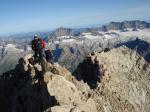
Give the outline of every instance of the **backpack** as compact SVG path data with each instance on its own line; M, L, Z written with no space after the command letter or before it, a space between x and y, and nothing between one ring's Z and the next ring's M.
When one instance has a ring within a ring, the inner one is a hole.
M45 41L44 41L41 39L36 39L38 40L34 40L34 44L33 42L35 50L39 50L37 51L44 49L42 48L46 48L46 44Z

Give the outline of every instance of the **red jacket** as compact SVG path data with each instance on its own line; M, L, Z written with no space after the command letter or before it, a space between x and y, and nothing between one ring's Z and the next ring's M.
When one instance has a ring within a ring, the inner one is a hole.
M46 48L46 42L42 39L41 39L43 47L44 48Z

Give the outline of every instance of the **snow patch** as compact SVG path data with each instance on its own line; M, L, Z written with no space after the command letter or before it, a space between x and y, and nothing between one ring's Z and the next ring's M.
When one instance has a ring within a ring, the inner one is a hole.
M59 41L54 41L54 44L59 44L61 42Z
M120 30L109 30L108 33L120 33Z
M128 37L131 36L135 36L140 37L138 36L142 37L146 37L144 36L149 37L150 37L150 29L139 30L138 28L138 31L132 31L124 32L120 32L119 35L122 36Z
M102 38L102 36L98 35L94 36L94 34L93 36L91 32L86 32L88 33L82 33L83 37L86 38L91 39Z
M114 32L98 32L102 35L93 35L90 33L84 33L84 37L88 39L102 39L102 38L106 39L117 38L119 36L118 33Z
M61 41L65 43L71 42L74 42L76 40L74 39L65 39Z
M92 34L91 32L86 32L88 33L82 33L83 36L89 35L93 35Z
M110 39L116 37L113 35L105 34L104 37L106 39Z
M20 52L24 52L24 49L20 49Z
M4 47L9 48L16 48L16 45L12 44L8 44Z
M27 46L26 50L29 51L31 51L33 49L29 46Z
M57 39L68 39L73 37L71 36L61 36L57 37Z

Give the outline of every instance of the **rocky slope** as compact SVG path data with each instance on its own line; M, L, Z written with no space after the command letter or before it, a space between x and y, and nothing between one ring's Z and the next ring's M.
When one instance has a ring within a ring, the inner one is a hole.
M139 53L142 57L144 57L146 61L150 62L150 46L149 42L141 39L135 38L137 39L133 40L127 41L117 45L117 47L124 45L129 48L134 50Z
M95 92L93 97L97 103L98 111L103 112L148 112L150 109L150 87L149 83L150 65L140 56L136 52L129 49L124 46L116 49L113 49L107 52L95 53L91 54L84 62L79 65L78 69L74 73L77 79L80 80L84 80L84 82L87 82L90 87L95 89Z
M94 52L87 57L82 63L81 62L73 75L65 68L55 63L52 64L42 60L41 64L34 64L33 62L32 55L28 55L20 59L18 64L15 69L6 73L0 77L0 111L3 112L61 112L149 112L150 108L150 84L149 82L150 66L140 55L124 46L112 50L106 49L102 52Z
M4 46L0 46L0 75L5 72L9 70L14 69L17 64L18 59L23 56L24 52L23 52L18 48L14 45L12 44L8 44Z
M71 74L68 70L55 63L53 64L44 61L40 64L33 65L32 56L33 55L28 55L19 60L19 64L17 65L16 69L8 72L1 76L0 81L0 111L3 112L44 112L42 111L49 112L79 112L83 111L88 112L97 112L96 106L94 100L85 96L86 92L90 90L88 86L82 82L78 82Z

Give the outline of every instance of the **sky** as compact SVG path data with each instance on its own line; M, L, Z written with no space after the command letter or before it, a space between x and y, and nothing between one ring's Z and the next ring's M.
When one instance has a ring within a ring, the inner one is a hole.
M13 34L11 33L27 32L38 31L51 30L60 27L73 27L71 28L90 25L95 24L105 24L110 22L111 21L135 20L140 19L138 20L143 20L147 21L150 20L150 0L0 0L0 35Z

